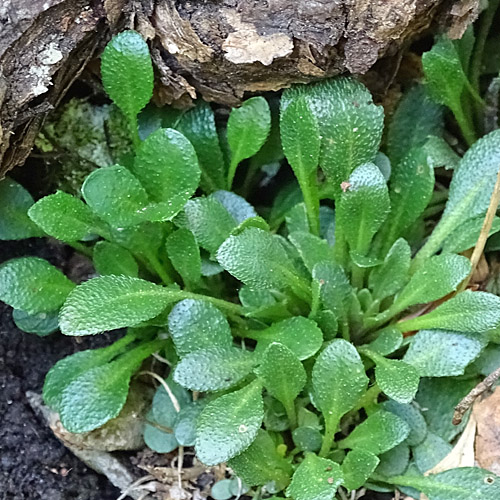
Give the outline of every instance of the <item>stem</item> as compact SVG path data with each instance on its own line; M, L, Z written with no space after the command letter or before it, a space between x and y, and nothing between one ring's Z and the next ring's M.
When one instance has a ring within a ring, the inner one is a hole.
M344 319L341 323L340 325L341 327L342 338L347 341L350 342L350 331L348 322Z
M360 267L353 263L351 277L352 281L352 285L359 290L363 289L364 281L365 269Z
M237 168L239 163L234 161L235 156L237 155L233 154L231 160L228 171L227 182L227 190L231 190L232 185L236 171Z
M156 273L161 279L164 284L170 284L174 282L174 279L169 275L164 267L161 263L156 255L152 252L148 252L145 256L147 260Z
M129 117L129 119L131 136L132 140L135 150L137 150L141 143L142 142L139 136L138 129L138 120L136 115Z
M458 105L459 106L454 106L453 113L458 124L461 130L463 136L469 147L477 140L475 132L473 127L468 119L464 113L462 106Z
M290 427L293 431L297 426L297 418L294 401L292 399L291 401L287 401L286 404L284 402L284 406L290 425Z
M211 303L217 307L231 314L238 316L245 316L246 312L241 305L237 304L213 297L195 293L185 291L175 290L168 290L169 294L174 297L177 296L180 300L184 299L188 299L203 300Z
M321 448L319 454L320 457L324 457L327 456L331 449L340 419L337 415L333 414L334 415L328 415L328 418L325 417L325 434L324 434Z
M500 168L499 168L495 185L491 196L490 201L477 242L475 246L470 260L471 262L471 269L467 278L459 286L456 293L458 293L466 289L475 271L483 253L500 201Z
M317 174L315 170L308 178L306 177L302 179L298 177L299 184L302 192L311 233L319 237L320 230L319 219L319 197L316 178Z
M345 268L345 265L347 257L347 243L345 239L343 229L342 231L341 224L336 223L335 228L335 243L334 247L335 257L337 261L341 266Z

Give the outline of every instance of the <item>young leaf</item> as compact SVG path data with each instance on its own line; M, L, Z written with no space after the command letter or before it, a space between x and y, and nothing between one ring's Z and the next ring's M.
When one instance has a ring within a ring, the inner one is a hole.
M31 314L55 311L61 306L70 292L74 289L75 285L60 271L45 260L37 257L22 257L6 261L0 268L0 300L15 308Z
M180 132L192 143L197 155L201 170L201 184L205 192L210 192L225 188L226 182L226 169L222 152L220 146L215 123L214 114L209 104L200 100L193 109L189 110L183 114L175 128Z
M213 196L196 198L188 201L184 207L184 211L187 221L187 226L194 235L199 246L207 250L210 254L214 254L225 240L229 237L234 228L238 225L232 216L219 200Z
M58 311L50 312L48 313L44 312L31 314L18 309L14 309L12 315L13 320L17 328L28 333L33 333L41 337L49 335L59 329Z
M60 313L60 327L62 333L73 336L90 335L128 326L133 326L157 316L174 299L170 294L169 290L145 280L126 276L104 276L89 280L78 286L68 297Z
M166 240L166 246L167 254L174 268L180 275L187 286L199 283L201 276L201 260L199 247L192 232L184 228L180 228L169 235Z
M394 166L397 165L413 147L420 147L424 145L429 136L442 136L444 122L443 117L443 108L429 97L425 86L421 85L415 85L402 97L389 125L387 138L388 146L388 154Z
M334 261L334 255L333 248L323 239L308 232L297 231L289 234L289 239L298 251L304 263L309 271L311 272L317 263L323 261Z
M466 278L470 270L470 263L468 259L462 256L451 254L446 254L432 257L423 264L411 278L409 282L397 297L393 306L391 307L392 311L401 311L410 306L430 302L439 299L451 292Z
M310 452L296 470L292 478L292 482L286 491L286 495L296 500L326 500L333 499L336 491L340 485L344 483L344 479L342 471L339 465L331 460L319 457Z
M192 145L181 133L171 129L159 129L148 137L140 146L131 169L133 173L140 181L154 203L145 210L143 214L146 220L155 221L170 220L180 211L199 186L200 170L196 153Z
M500 495L500 483L497 476L488 471L474 467L463 467L445 471L435 475L425 476L398 476L390 478L392 483L402 486L409 486L425 493L430 500L496 500Z
M0 183L0 198L2 202L0 205L0 240L15 240L39 236L43 236L43 234L30 219L27 214L29 209L34 203L33 199L27 190L15 181L9 178L5 178Z
M390 199L391 211L380 237L384 243L384 248L388 250L393 243L415 222L425 209L431 197L435 185L434 170L429 164L427 156L422 148L414 148L396 165L391 175L390 190Z
M362 255L367 255L373 237L385 220L390 210L390 204L387 186L384 178L379 169L372 163L367 163L358 167L353 171L348 180L349 186L340 196L336 210L336 224L340 226L351 249Z
M148 198L147 193L134 175L124 167L116 165L95 170L88 176L82 186L82 194L90 209L105 222L117 228L137 224L144 220L142 212L148 204Z
M151 99L153 91L153 70L148 47L138 32L128 30L113 37L104 50L102 57L101 69L103 85L107 93L128 118L135 118L138 113Z
M255 155L260 149L266 140L270 130L271 122L271 116L268 102L261 96L251 98L245 101L240 108L233 109L230 114L227 125L227 138L231 151L231 160L228 175L228 187L231 187L238 164L243 160Z
M484 343L477 339L466 335L450 331L436 330L420 330L413 338L409 349L404 357L404 362L408 363L416 368L421 377L441 377L462 375L465 369L480 353L484 347Z
M467 290L445 302L429 313L412 319L403 321L396 325L400 331L408 331L424 329L443 329L466 333L483 333L495 328L500 324L500 298L492 294L485 292L475 292Z
M371 452L375 455L379 455L388 451L404 441L408 437L410 429L406 422L392 413L380 410L370 416L350 433L348 437L339 442L340 448L361 449Z
M264 386L269 393L284 405L292 426L296 426L295 400L304 387L307 379L306 372L302 364L292 351L284 345L276 342L269 346L262 357L261 364L255 371Z
M132 254L124 248L116 244L105 241L100 241L94 246L93 255L93 262L97 272L101 275L124 275L134 277L138 277L138 265Z
M169 315L168 322L169 331L174 343L177 352L179 356L185 356L199 349L205 349L213 347L219 347L228 349L232 347L232 337L229 325L225 317L216 307L209 303L201 300L186 299L176 304Z
M291 102L281 114L280 127L282 144L285 155L294 172L302 191L307 212L310 228L313 234L319 234L319 201L316 178L321 142L318 123L307 102L303 97Z
M278 240L268 233L260 229L254 228L249 228L237 236L231 236L222 244L217 252L217 260L224 269L246 285L257 288L276 288L281 289L285 288L295 281L295 275L292 270L292 266L285 250Z
M399 238L393 245L387 254L382 265L373 269L370 274L368 282L373 294L374 299L382 300L395 294L405 285L409 279L409 275L411 256L411 250L409 245L403 238Z
M335 339L320 353L314 365L312 373L312 383L315 404L325 416L327 431L332 439L338 423L341 417L354 407L367 388L368 381L361 358L353 345L342 339Z
M246 336L253 338L258 341L255 352L261 354L274 342L282 344L290 350L298 359L302 361L311 357L321 348L323 340L323 335L321 330L313 320L300 316L296 316L275 323L266 329L252 332L248 332Z
M405 441L406 444L410 446L415 446L421 443L425 438L427 434L427 425L423 416L419 409L413 404L402 404L392 400L384 402L382 406L384 410L390 411L405 421L410 426L410 432Z
M349 490L354 490L363 486L368 479L375 470L380 461L378 457L370 452L363 449L354 449L349 452L342 463L342 471L344 479L344 486Z
M61 191L59 191L54 194L45 197L40 200L31 207L28 212L29 217L46 233L51 236L62 241L68 242L72 242L80 240L86 237L92 230L94 221L94 217L91 211L82 201L75 197Z
M90 369L73 380L63 389L59 406L61 423L69 431L75 433L89 432L101 426L119 414L127 399L131 376L143 360L161 347L161 343L157 341L142 345L129 352L122 357L109 363Z
M254 382L237 391L223 395L207 404L199 417L197 427L197 434L195 447L198 460L207 465L215 465L226 461L238 455L249 447L256 437L264 415L262 395L262 388L259 382Z
M199 349L186 355L181 360L174 370L174 380L180 385L192 391L209 392L217 391L229 388L235 385L247 376L252 370L255 364L255 359L250 351L245 351L236 347L210 347L212 348Z
M375 376L377 383L383 392L390 398L400 403L408 403L412 401L418 389L420 378L419 373L412 365L399 360L388 359L364 348L362 352L376 363Z
M449 196L443 215L427 241L417 255L418 262L421 263L440 249L445 239L459 226L469 219L483 215L487 210L495 182L500 162L500 130L495 130L480 139L466 152L454 174L450 185Z
M227 465L233 469L237 476L243 480L248 486L255 486L264 485L272 481L276 483L276 490L278 491L284 488L288 485L292 472L292 468L288 461L278 454L275 444L269 433L259 428L256 439L247 450L231 459Z

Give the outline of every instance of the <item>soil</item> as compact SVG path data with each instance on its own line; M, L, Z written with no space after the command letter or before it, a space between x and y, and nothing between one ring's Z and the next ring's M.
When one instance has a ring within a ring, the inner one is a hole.
M45 374L56 361L78 350L97 346L106 342L105 335L80 341L57 334L42 338L22 332L16 328L11 319L11 308L0 302L0 500L116 500L120 494L104 477L89 469L65 448L54 436L44 421L34 413L26 398L26 391L41 391ZM63 268L71 255L69 250L63 247L50 245L41 240L26 240L19 242L0 242L0 263L10 258L26 255L40 256Z

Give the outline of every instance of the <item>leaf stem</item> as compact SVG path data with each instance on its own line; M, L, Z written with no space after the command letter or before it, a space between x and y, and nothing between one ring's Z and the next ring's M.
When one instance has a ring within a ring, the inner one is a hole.
M500 200L500 166L499 168L496 181L490 200L490 201L478 239L475 246L470 260L471 262L471 269L469 274L465 280L459 286L456 293L458 293L466 289L475 271L483 253L496 213Z
M156 255L152 252L148 252L145 256L148 262L151 266L155 272L161 279L164 284L170 284L174 282L174 279L169 275L164 267L161 263Z
M292 399L291 401L287 401L286 404L284 402L284 406L290 425L290 427L293 431L297 426L297 416L294 402Z
M322 444L319 454L320 457L326 457L331 449L340 419L335 413L331 415L325 416L325 432L323 437Z
M298 181L302 192L308 220L311 233L319 237L320 230L319 219L319 197L316 177L317 175L316 169L309 177L303 176L305 177L299 176Z
M461 104L457 106L454 106L452 110L456 120L459 126L463 136L469 148L477 139L475 131L470 121L466 116L464 112Z
M228 171L227 182L227 190L231 190L237 168L239 164L239 162L233 160L237 156L233 154L230 163Z
M179 300L186 299L202 300L211 303L217 307L231 314L238 316L245 316L246 312L242 306L225 300L209 296L181 290L167 290L171 295L179 298Z

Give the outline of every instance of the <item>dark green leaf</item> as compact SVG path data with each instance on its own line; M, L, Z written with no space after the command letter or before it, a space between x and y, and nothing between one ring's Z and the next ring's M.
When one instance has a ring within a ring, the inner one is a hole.
M342 463L342 472L345 480L344 485L349 490L354 490L363 486L375 469L380 461L378 457L370 452L363 449L354 449L349 452Z
M387 327L379 332L377 338L368 345L369 349L373 351L382 356L385 356L392 353L401 347L403 341L403 337L400 331L393 327Z
M485 216L481 214L481 216L466 220L463 224L460 225L444 240L442 250L443 252L456 253L461 253L475 246L478 240L483 224ZM489 232L489 236L490 236L500 231L500 217L495 217L493 221L492 226Z
M108 44L102 55L101 71L103 84L107 93L119 108L130 118L134 118L138 113L149 101L152 96L153 88L153 70L148 47L138 32L128 30L116 35Z
M93 262L97 272L101 275L123 275L137 277L138 275L138 264L130 252L124 248L116 244L105 241L100 241L94 246L93 255Z
M404 442L403 442L380 456L380 462L376 470L376 472L388 477L402 474L407 470L410 457L410 450L408 445Z
M264 416L261 384L256 381L233 393L223 395L207 404L198 419L196 443L195 447L197 456L201 462L207 465L215 465L226 461L238 455L250 446L256 437Z
M58 330L59 326L58 317L58 311L48 313L44 312L31 314L15 308L12 315L15 325L24 332L36 334L41 337L46 336Z
M36 257L22 257L7 261L0 266L0 299L15 309L19 309L31 314L55 311L61 306L70 292L74 289L75 285L63 273L43 259Z
M195 284L199 282L201 277L201 260L199 248L193 233L183 227L168 236L166 240L166 248L168 256L174 268L180 275L186 285Z
M421 443L425 438L427 434L427 425L423 416L419 409L413 404L403 404L390 400L382 404L384 409L393 413L404 420L410 426L410 432L405 442L408 446L415 446Z
M182 446L194 446L196 437L196 423L199 416L205 405L205 401L192 401L189 405L182 407L179 413L178 413L174 428L174 435L178 442Z
M316 452L320 450L322 443L322 435L318 429L313 427L304 426L300 426L293 430L292 435L293 441L295 446L301 451Z
M297 231L290 234L289 238L298 251L304 263L309 271L311 272L317 263L323 261L334 261L334 256L333 247L329 246L325 240L308 232Z
M413 456L416 464L421 473L424 474L435 466L450 453L452 449L452 445L435 434L427 433L425 440L417 446L412 449Z

